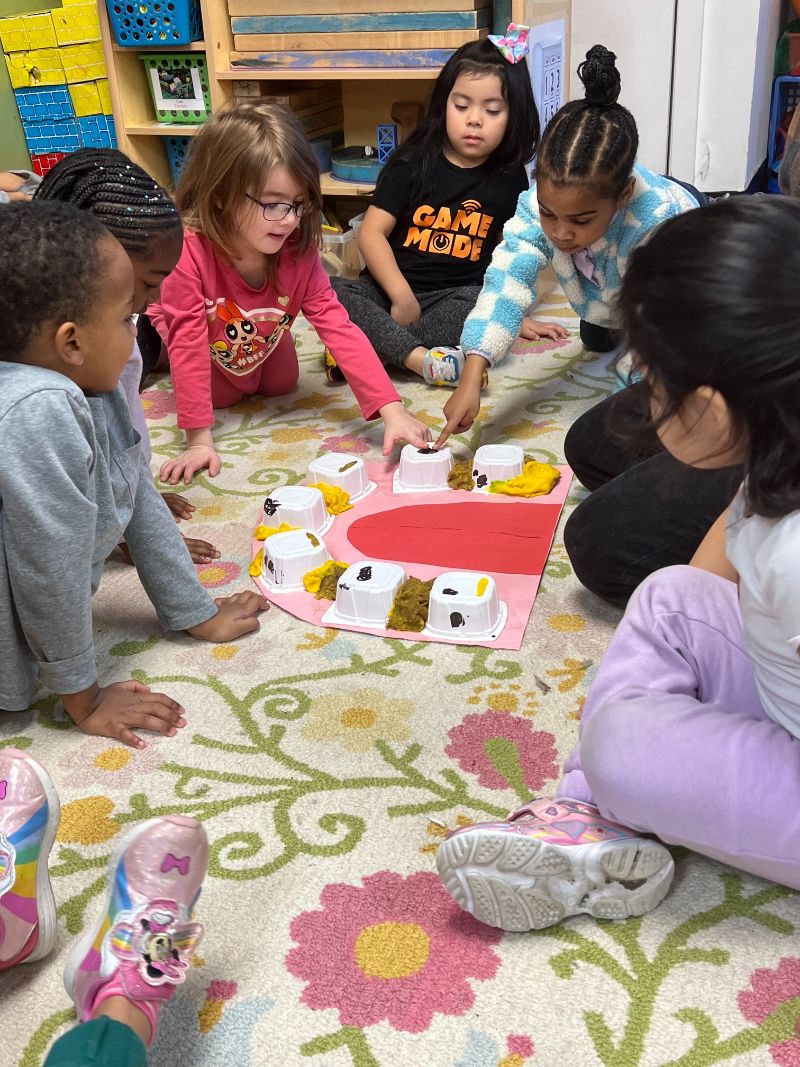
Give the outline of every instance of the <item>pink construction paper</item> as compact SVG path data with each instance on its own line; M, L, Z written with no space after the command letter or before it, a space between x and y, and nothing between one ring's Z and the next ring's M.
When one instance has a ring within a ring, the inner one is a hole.
M332 559L348 563L381 559L399 563L409 574L426 581L448 570L485 570L495 578L499 599L509 607L506 625L495 640L476 642L487 647L518 650L521 645L559 518L571 484L572 472L567 466L558 466L562 478L549 495L528 499L447 489L435 492L394 494L391 478L397 465L379 461L366 464L368 475L378 488L343 514L336 517L324 540ZM403 518L402 508L425 509L413 513L411 525L416 532L428 526L435 534L435 514L427 509L442 508L442 528L450 527L450 537L423 555L436 558L436 562L416 562L413 551L402 552L398 546L409 541L395 536L386 537L380 554L381 541L375 537L368 517L375 516L379 524L384 513L395 511ZM510 515L510 506L519 517L509 523L510 530L497 534L506 560L501 565L508 568L510 559L520 561L520 570L512 572L485 566L481 560L468 564L462 550L464 539L453 526L454 505L470 505L464 510L472 514L467 528L474 531L473 517L485 514L485 538L490 551L483 560L498 560L491 546L496 518L488 509L500 508L496 515ZM437 641L436 637L418 633L369 629L349 624L320 622L332 602L317 599L305 592L273 593L260 578L254 579L261 592L274 604L313 626L338 628L406 640ZM369 556L353 545L368 536L374 550ZM253 556L264 544L253 539ZM524 517L531 518L527 536ZM523 509L539 509L528 515ZM355 526L351 541L350 527Z

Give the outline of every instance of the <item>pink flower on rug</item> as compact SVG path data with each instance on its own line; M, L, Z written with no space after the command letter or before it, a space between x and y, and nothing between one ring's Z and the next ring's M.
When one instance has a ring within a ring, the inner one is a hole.
M229 561L227 562L216 562L200 565L196 568L199 581L207 589L216 588L234 581L241 573L241 566L237 563Z
M752 972L750 988L739 993L737 1000L740 1011L748 1021L759 1024L788 1001L800 999L800 958L782 958L776 970L762 968ZM770 1045L770 1053L775 1063L782 1067L800 1067L800 1019L796 1028L797 1036L788 1040Z
M146 419L155 421L176 413L176 404L175 395L172 390L151 389L140 394L140 399Z
M540 790L547 781L557 776L559 770L554 736L548 732L535 730L529 720L502 712L490 710L482 713L467 715L460 724L449 731L450 744L445 749L446 754L458 762L462 770L476 775L481 785L492 789L513 789L523 800Z
M367 441L353 433L336 436L332 436L325 438L322 442L322 446L326 451L335 452L341 452L354 454L368 452L370 445Z
M477 922L452 901L433 872L420 872L405 878L395 872L383 871L363 878L362 887L334 883L322 889L320 910L302 913L294 919L289 932L298 944L285 957L288 970L307 984L300 1000L314 1010L337 1009L342 1026L367 1027L385 1019L397 1030L419 1034L430 1026L434 1014L462 1016L474 1005L474 993L467 979L492 979L501 961L492 948L502 937L502 932Z

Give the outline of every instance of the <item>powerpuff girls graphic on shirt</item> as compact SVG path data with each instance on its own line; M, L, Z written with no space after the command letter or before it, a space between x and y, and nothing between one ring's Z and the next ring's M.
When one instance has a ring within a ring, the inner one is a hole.
M207 311L211 336L218 332L220 336L210 341L210 354L215 363L230 374L244 376L257 369L267 359L291 324L292 316L279 308L260 308L249 311L244 310L231 300L222 299L214 303L207 301Z

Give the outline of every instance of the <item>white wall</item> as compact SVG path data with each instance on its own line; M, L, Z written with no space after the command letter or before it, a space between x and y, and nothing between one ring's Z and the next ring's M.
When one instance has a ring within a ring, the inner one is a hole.
M622 80L621 102L634 113L640 133L640 160L651 169L669 173L709 191L745 188L766 156L774 50L786 17L786 0L573 0L570 98L582 95L575 69L590 45L601 42L617 54ZM673 72L673 24L676 44Z
M640 140L639 158L646 167L661 173L666 172L672 60L673 26L676 0L573 0L572 13L570 99L582 99L583 89L575 70L593 44L603 44L616 54L622 83L620 101L636 117ZM703 0L687 0L693 4Z

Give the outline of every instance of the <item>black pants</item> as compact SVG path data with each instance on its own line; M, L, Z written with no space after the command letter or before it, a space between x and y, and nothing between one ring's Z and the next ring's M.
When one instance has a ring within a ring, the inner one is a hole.
M639 382L606 399L579 418L570 429L565 440L565 458L582 484L593 492L574 511L565 525L565 545L575 573L582 584L597 595L617 605L624 605L638 584L652 572L670 565L688 563L708 530L732 500L744 475L741 466L707 471L683 465L663 449L654 431L643 431L647 410L647 388Z
M362 329L385 365L402 367L406 358L413 349L419 346L429 349L438 345L455 346L459 344L465 319L472 310L481 291L481 286L465 286L426 292L413 292L421 308L421 318L408 326L400 326L391 316L391 303L384 292L369 275L363 274L355 279L332 277L332 287L354 323Z

